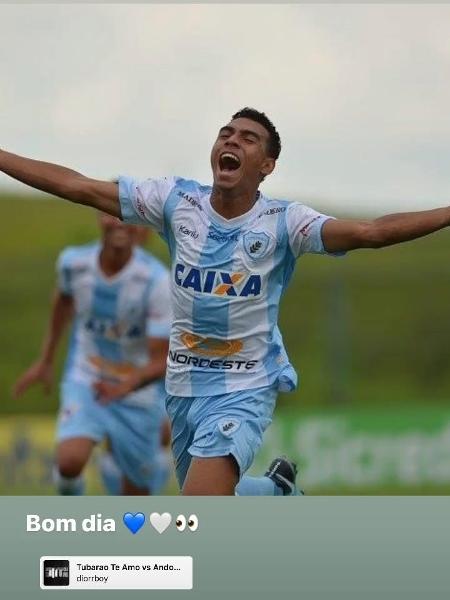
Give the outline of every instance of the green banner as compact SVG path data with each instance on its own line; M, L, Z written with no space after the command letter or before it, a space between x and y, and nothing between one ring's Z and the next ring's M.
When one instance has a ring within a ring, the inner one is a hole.
M450 487L450 409L421 407L408 409L381 409L377 411L351 411L338 413L301 415L281 413L267 433L264 448L259 457L256 470L281 451L299 461L303 484L308 491L341 493L345 490L363 492L365 488L378 493L386 493L399 492L403 489L424 493L430 487L430 492L447 491Z
M300 482L308 493L448 493L450 489L450 410L437 407L421 407L405 410L384 408L377 411L355 411L303 414L278 411L276 419L266 434L265 443L251 471L259 475L276 455L285 454L297 461L300 468ZM2 418L0 422L0 494L53 494L51 473L54 451L54 421L52 417L23 416ZM96 468L95 457L87 471L88 494L103 494ZM166 493L178 493L173 478Z

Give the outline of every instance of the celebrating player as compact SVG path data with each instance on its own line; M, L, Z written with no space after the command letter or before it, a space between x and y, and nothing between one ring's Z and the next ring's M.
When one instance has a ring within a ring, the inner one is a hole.
M74 324L61 390L62 401L58 422L58 440L55 476L58 492L67 495L81 494L84 486L82 473L95 444L106 438L116 467L105 459L101 461L101 470L110 490L128 494L156 493L163 487L168 471L164 452L161 447L161 432L165 418L163 377L165 373L171 317L167 268L150 254L135 246L140 228L124 224L115 217L101 212L98 219L102 235L102 242L78 247L69 247L62 252L58 261L58 285L54 297L49 325L40 357L16 383L15 392L17 397L33 384L41 381L48 388L51 382L55 352L66 325L73 320ZM119 388L116 401L108 403L101 393L102 387L112 384ZM115 484L119 473L121 484Z
M0 152L0 170L27 184L71 201L96 207L129 223L146 224L160 232L168 243L172 259L171 286L174 315L171 332L166 387L168 394L166 405L171 420L173 443L178 479L185 495L234 494L235 486L252 462L266 428L270 424L278 390L292 390L296 384L296 374L286 354L277 322L280 297L289 281L297 258L306 253L340 254L357 248L378 248L427 235L450 224L450 208L390 215L370 221L336 220L297 202L269 199L259 191L260 183L274 170L281 148L278 132L266 114L245 107L220 129L211 153L213 187L177 177L170 177L140 181L123 176L117 184L94 180L62 167ZM237 493L258 493L271 480L275 495L286 477L278 472L286 464L278 460L265 478L241 479Z

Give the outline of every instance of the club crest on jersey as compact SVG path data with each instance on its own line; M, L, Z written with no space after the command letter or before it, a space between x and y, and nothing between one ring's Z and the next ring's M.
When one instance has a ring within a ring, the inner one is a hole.
M250 231L243 236L243 242L245 250L249 257L253 259L259 259L264 257L268 251L271 245L271 238L266 233L262 232L254 232Z
M191 289L197 292L226 297L255 297L260 295L261 291L261 276L256 274L249 274L245 272L229 272L218 270L201 270L195 267L190 268L178 262L175 267L174 276L175 284L186 289Z

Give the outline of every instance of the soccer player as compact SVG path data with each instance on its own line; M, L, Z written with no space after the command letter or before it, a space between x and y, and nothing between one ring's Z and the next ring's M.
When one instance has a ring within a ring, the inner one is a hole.
M61 407L58 421L55 477L58 490L63 495L75 495L83 493L82 473L95 444L106 438L117 470L113 473L111 461L102 463L103 476L109 466L109 490L129 494L157 493L163 485L167 467L161 447L161 432L166 415L164 405L165 396L163 379L165 374L171 318L168 271L155 257L136 246L139 227L123 224L118 218L101 212L98 217L102 238L101 243L65 248L58 260L58 285L54 297L50 321L40 357L15 384L15 395L19 396L32 384L42 382L48 390L51 381L55 352L65 327L70 321L74 322L61 390ZM101 395L102 386L115 385L118 390L117 398L110 402ZM119 475L122 485L116 482Z
M24 158L4 151L0 153L0 170L24 183L74 202L90 205L130 223L147 224L161 233L168 243L172 261L171 284L174 315L171 332L166 383L168 413L171 420L174 452L178 479L185 495L233 495L236 485L251 463L266 428L270 424L278 390L290 390L296 386L296 374L286 354L277 322L280 297L289 281L297 258L306 253L339 254L359 248L377 248L410 240L432 233L450 224L450 207L385 216L371 221L333 219L297 202L268 199L259 190L262 181L274 170L281 148L280 137L275 127L265 114L246 107L236 113L219 131L211 151L212 187L174 176L140 181L127 177L120 178L119 185L91 179L63 167ZM279 466L276 461L265 478L242 479L237 493L259 493L260 487L277 478Z

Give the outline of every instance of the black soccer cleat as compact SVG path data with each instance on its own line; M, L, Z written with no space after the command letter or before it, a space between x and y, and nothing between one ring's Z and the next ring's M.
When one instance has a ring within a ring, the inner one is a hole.
M304 495L304 491L300 490L296 487L297 465L285 456L280 456L273 460L273 461L264 475L269 478L283 490L283 495Z

